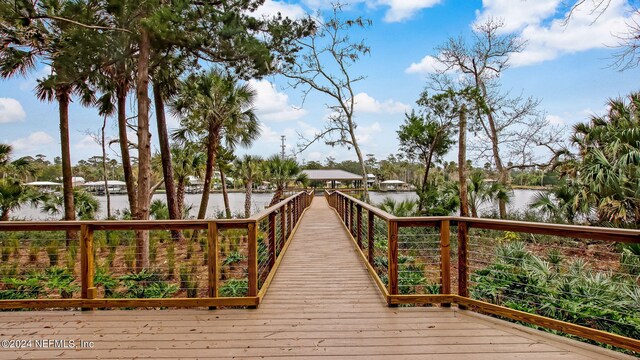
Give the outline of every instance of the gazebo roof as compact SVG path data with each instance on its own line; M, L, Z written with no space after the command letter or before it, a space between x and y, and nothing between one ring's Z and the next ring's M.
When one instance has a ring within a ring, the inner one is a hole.
M331 181L336 180L347 181L362 180L362 176L342 170L332 169L324 169L320 170L302 170L307 176L309 180L322 181Z

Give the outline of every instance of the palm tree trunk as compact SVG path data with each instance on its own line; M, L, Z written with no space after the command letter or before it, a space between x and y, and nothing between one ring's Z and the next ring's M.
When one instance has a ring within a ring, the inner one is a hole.
M252 190L253 182L249 180L249 181L246 182L245 187L245 202L244 206L245 212L245 218L249 218L251 214L251 204Z
M129 144L127 131L126 104L127 93L126 86L120 83L116 89L117 97L118 125L119 137L119 142L121 153L122 163L125 180L130 211L133 217L137 212L137 190L135 186L135 178L134 178L129 149Z
M173 174L171 155L169 144L169 139L166 120L164 104L161 91L158 85L154 82L153 87L154 103L157 123L157 127L160 149L163 174L166 191L166 197L169 214L169 219L175 220L182 218L177 206L176 189ZM181 237L181 232L173 229L171 232L173 240L179 241Z
M176 185L176 206L177 206L180 217L182 219L184 215L184 206L185 184L185 180L183 179L179 179Z
M466 107L462 104L459 115L459 142L458 165L459 184L460 204L460 216L467 217L469 213L469 207L467 191L466 161L466 140L467 122Z
M139 51L137 73L136 88L138 104L138 124L137 128L138 136L138 194L137 192L138 210L134 217L139 220L149 220L151 179L151 149L150 144L151 136L149 126L149 102L148 89L149 83L150 37L148 31L142 26L140 30ZM141 271L149 267L149 246L148 231L136 231L137 239L136 245L137 251L136 270Z
M219 139L218 134L214 126L209 126L209 134L207 144L207 156L205 173L204 177L203 192L197 218L201 220L205 218L210 195L211 185L213 174L213 169L215 164L216 158Z
M3 209L0 217L0 221L9 221L9 217L10 213L8 209Z
M269 206L270 207L278 203L282 200L284 192L284 191L283 187L279 186L276 189L276 190Z
M105 186L105 192L107 204L107 218L110 219L111 217L111 200L110 193L108 185L107 159L106 151L105 134L105 130L107 122L107 116L104 117L103 125L101 129L101 140L102 156L103 174L103 178Z
M220 167L219 167L222 190L223 200L225 208L225 214L227 219L231 219L231 213L228 195L226 183L226 177L224 172L222 168Z
M68 110L70 99L70 94L68 86L62 86L56 89L56 97L59 104L59 117L62 163L63 191L64 213L64 219L70 221L75 220L75 214L72 175L70 152L69 123L69 115ZM71 240L77 238L77 231L66 231L66 245L69 246Z

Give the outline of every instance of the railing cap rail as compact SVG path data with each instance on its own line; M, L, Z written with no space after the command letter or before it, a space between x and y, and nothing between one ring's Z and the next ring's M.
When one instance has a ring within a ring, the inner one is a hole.
M344 193L338 191L334 191L346 197L382 218L388 221L392 220L400 224L405 223L414 223L423 222L432 224L441 221L464 222L468 224L472 227L507 231L524 232L593 239L626 242L640 243L640 230L630 229L600 227L579 225L554 224L508 220L452 216L424 217L397 217ZM330 196L333 192L326 191Z

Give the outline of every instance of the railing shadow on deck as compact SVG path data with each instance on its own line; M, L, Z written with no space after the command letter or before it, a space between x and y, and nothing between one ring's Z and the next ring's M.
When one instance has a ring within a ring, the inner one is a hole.
M264 296L288 245L295 233L302 215L313 199L313 192L301 191L247 219L114 221L0 222L0 245L2 256L0 264L0 309L68 308L179 307L258 306ZM141 250L136 247L134 231L150 231L148 253L152 261L149 270L135 272L135 259ZM80 232L79 239L65 239L64 233L69 230ZM172 239L170 230L181 230L183 235L181 240Z
M619 243L640 244L640 231L633 230L458 217L396 217L340 191L324 191L325 198L340 218L389 306L402 304L451 306L456 303L458 307L529 324L640 353L640 324L620 321L628 311L640 311L640 257L616 269L611 269L604 260L619 259L620 252L608 250ZM562 259L579 257L581 249L587 249L583 256L596 256L595 266L611 275L612 280L622 283L608 291L632 291L629 296L638 303L622 305L612 302L603 304L605 297L598 285L604 275L588 270L584 260L575 260L568 266L560 264ZM582 318L566 303L555 304L544 296L545 276L563 281L559 297L575 297L596 303L586 308L602 310L597 314ZM593 283L596 290L581 288L572 278L580 271ZM546 236L546 240L531 244L516 240L523 237L533 237L541 235ZM527 278L528 273L520 270L528 267L536 267L542 279ZM558 320L560 314L572 318L572 322ZM583 240L593 240L602 250L589 243ZM543 249L547 256L543 261L539 255ZM630 334L634 337L623 336L619 333Z

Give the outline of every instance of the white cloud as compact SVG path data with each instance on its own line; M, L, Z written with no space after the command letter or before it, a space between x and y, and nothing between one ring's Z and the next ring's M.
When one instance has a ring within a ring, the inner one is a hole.
M557 115L546 115L548 116L546 118L550 125L563 125L566 123L565 119Z
M315 151L307 154L306 153L305 159L307 159L309 161L317 161L319 162L323 160L325 155L323 153L316 151Z
M409 105L396 101L390 99L383 102L378 101L366 93L362 92L364 93L359 93L354 97L355 101L355 109L356 113L360 112L367 113L385 113L390 114L403 113L411 108Z
M552 16L556 13L556 9L562 0L483 0L483 7L482 11L476 11L476 24L482 23L491 17L504 22L503 32L512 32L518 30L527 25L535 25L539 24L541 20Z
M249 84L255 89L257 93L256 101L254 103L257 113L261 120L268 121L288 121L300 119L307 114L306 110L294 106L289 103L289 98L287 94L277 91L276 87L270 82L266 80L258 80L250 79Z
M389 10L385 13L384 21L389 22L401 22L410 19L423 9L432 7L440 3L440 0L379 0L375 2L378 4L389 6Z
M90 150L101 151L101 147L100 146L91 135L85 135L81 140L74 145L74 148L79 150L80 149L86 149Z
M446 70L446 67L435 57L427 55L418 63L412 63L405 71L406 73L415 74L430 74L442 72Z
M526 47L524 51L513 55L510 61L512 66L525 66L555 59L562 55L611 46L615 46L618 42L617 35L623 34L628 28L627 22L633 21L632 16L638 17L637 12L631 11L626 0L612 0L606 10L594 12L592 2L585 2L574 10L569 21L564 21L566 7L561 0L540 0L536 1L528 0L526 6L521 1L505 0L483 0L483 10L477 12L476 24L490 17L499 18L505 22L504 32L516 32L521 40L526 42Z
M373 139L374 135L381 132L382 128L378 122L376 122L368 126L358 126L356 129L356 139L360 145L366 145L370 144Z
M415 16L421 10L432 7L440 3L442 0L354 0L349 2L350 7L359 4L364 4L370 8L374 8L382 6L388 8L385 14L384 19L385 22L400 22L408 20ZM313 9L325 9L330 8L334 0L305 0L304 3L309 7Z
M273 17L280 13L283 17L287 17L291 19L299 19L303 18L307 15L304 9L300 5L294 4L290 4L282 1L266 0L263 5L258 8L253 14L257 17Z
M18 100L11 98L0 98L0 123L8 123L21 121L26 118L26 114L21 104Z
M37 150L42 148L42 147L53 143L54 139L48 134L45 132L41 131L39 132L35 132L24 138L20 138L13 141L11 145L16 152L28 152Z

